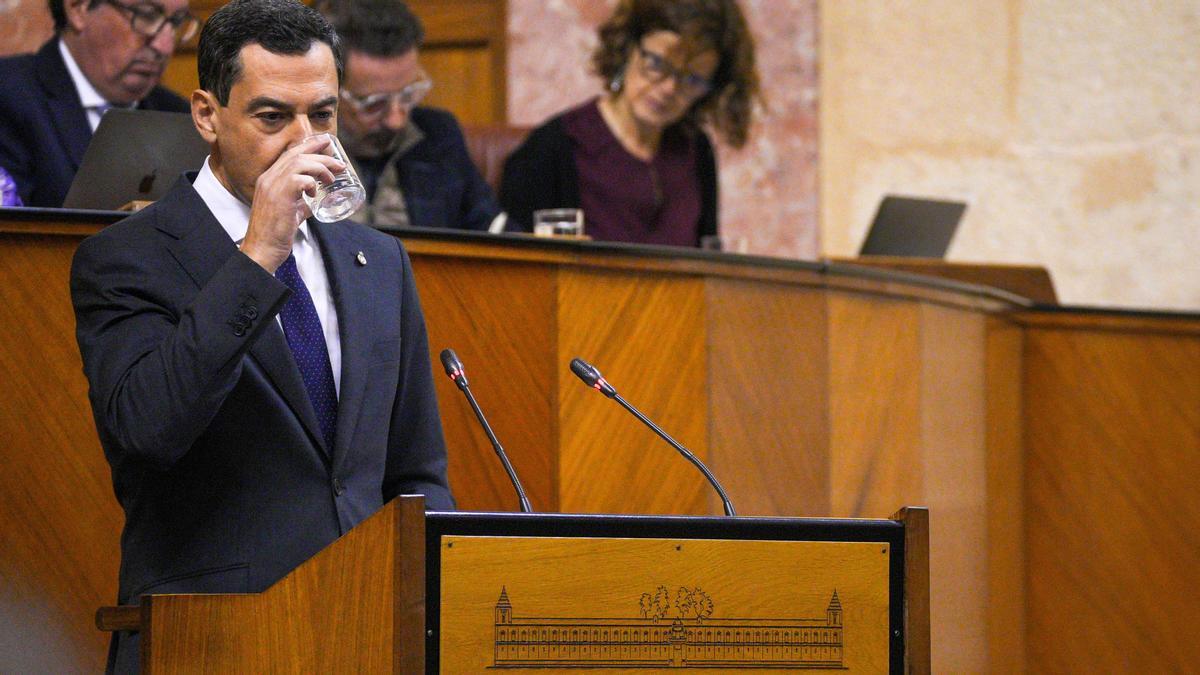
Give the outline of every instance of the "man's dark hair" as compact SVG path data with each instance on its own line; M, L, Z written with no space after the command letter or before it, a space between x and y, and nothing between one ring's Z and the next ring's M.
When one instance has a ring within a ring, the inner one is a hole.
M213 13L202 29L198 46L199 87L213 94L221 105L227 105L232 87L241 76L242 64L239 53L246 45L257 44L272 53L282 55L305 55L314 42L322 42L329 46L334 56L339 86L343 75L343 56L341 43L336 32L320 13L294 0L234 0Z
M54 22L54 29L56 34L60 33L67 27L67 18L65 8L65 0L48 0L49 9ZM102 0L90 0L87 8L89 11L101 4Z
M347 51L361 52L374 57L398 56L420 47L424 39L424 31L421 21L402 0L326 0L315 5L333 24Z

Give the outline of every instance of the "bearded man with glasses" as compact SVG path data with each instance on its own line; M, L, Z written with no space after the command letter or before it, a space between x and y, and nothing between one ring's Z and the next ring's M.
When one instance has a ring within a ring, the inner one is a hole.
M0 163L12 176L25 206L60 207L103 113L114 106L188 113L188 102L158 85L165 67L178 45L194 37L199 21L189 13L187 0L49 0L57 34L36 53L0 59Z
M316 6L334 25L346 52L345 73L338 110L340 138L368 192L368 206L354 217L379 228L426 227L487 230L501 211L491 190L469 157L462 131L452 114L444 110L418 105L434 85L419 63L419 48L425 34L420 21L401 0L333 0Z

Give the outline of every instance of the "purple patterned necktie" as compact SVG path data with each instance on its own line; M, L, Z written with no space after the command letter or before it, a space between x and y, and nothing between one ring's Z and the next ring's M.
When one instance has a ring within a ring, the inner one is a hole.
M316 413L327 449L333 452L337 413L337 397L331 365L322 327L311 296L299 273L294 256L290 254L274 275L294 291L279 314L286 338L301 374L305 386Z

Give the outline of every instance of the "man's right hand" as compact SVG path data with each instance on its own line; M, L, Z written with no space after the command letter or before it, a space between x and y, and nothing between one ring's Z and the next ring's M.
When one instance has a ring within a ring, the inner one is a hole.
M312 214L301 194L315 195L318 183L331 184L335 175L346 167L331 156L322 153L331 143L325 136L307 138L284 152L256 181L247 233L241 245L241 251L272 274L291 253L294 237L298 227Z

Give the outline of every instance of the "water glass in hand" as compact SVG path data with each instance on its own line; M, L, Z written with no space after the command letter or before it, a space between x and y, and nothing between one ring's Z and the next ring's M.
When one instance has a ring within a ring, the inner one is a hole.
M334 181L327 185L318 180L316 194L311 196L304 192L304 198L315 219L324 222L333 222L347 218L361 207L366 200L366 191L336 136L330 133L316 134L329 139L328 145L320 152L333 157L345 165L345 169L334 175Z

